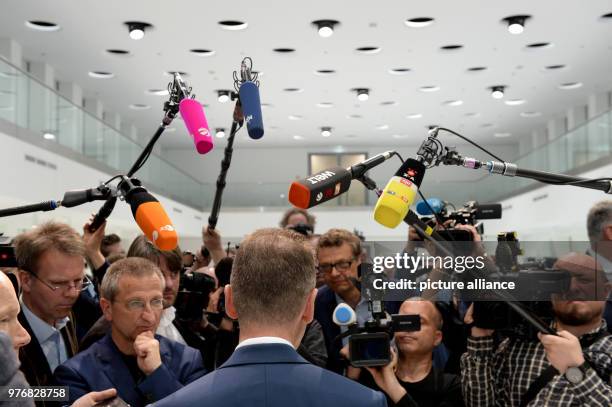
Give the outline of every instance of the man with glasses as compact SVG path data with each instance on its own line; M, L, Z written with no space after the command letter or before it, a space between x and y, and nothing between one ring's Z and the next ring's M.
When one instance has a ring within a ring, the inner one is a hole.
M342 375L347 364L340 354L341 347L347 344L346 337L343 343L333 340L347 328L341 328L334 323L332 318L334 310L339 303L345 303L349 305L355 310L358 322L362 324L368 319L369 314L367 301L363 300L357 282L359 265L361 264L361 255L362 251L360 239L354 234L347 230L341 229L331 229L319 238L317 248L318 270L322 275L326 285L320 288L317 295L315 305L315 318L322 327L328 354L327 368Z
M19 321L28 332L32 339L30 343L20 349L21 369L32 386L44 386L50 384L54 369L77 352L77 317L73 313L73 308L82 291L90 283L85 279L84 268L85 248L82 239L75 230L65 224L54 222L49 222L16 237L14 242L17 261L19 266L22 292L20 303ZM83 308L78 311L84 313Z
M87 349L57 368L54 375L59 384L69 386L70 402L89 392L113 387L117 389L118 396L133 407L142 406L168 396L205 373L200 353L192 348L154 333L158 327L164 306L164 277L158 267L150 261L142 258L126 258L115 263L109 268L101 284L100 302L105 318L111 322L111 332Z

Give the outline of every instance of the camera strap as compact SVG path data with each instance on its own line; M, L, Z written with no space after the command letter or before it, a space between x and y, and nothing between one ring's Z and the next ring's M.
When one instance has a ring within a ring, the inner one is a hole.
M559 373L554 366L550 365L534 380L524 395L519 406L522 407L526 407L549 382ZM604 330L600 330L599 332L580 341L583 350L587 349L598 341L610 335L609 333ZM585 358L590 364L590 360L585 355Z

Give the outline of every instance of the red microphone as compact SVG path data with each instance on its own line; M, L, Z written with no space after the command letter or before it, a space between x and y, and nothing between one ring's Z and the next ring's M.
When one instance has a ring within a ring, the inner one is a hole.
M185 124L194 142L197 151L201 154L205 154L213 148L213 143L212 139L202 105L197 100L186 98L179 102L179 110Z

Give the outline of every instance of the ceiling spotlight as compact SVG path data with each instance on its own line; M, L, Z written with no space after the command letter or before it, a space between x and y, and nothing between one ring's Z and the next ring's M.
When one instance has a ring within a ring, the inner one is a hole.
M218 101L221 103L225 103L229 101L230 99L230 91L228 90L219 90L217 91L218 95Z
M369 89L365 88L356 88L352 90L355 91L357 95L357 99L360 101L367 101L369 98Z
M50 131L46 131L44 132L43 133L43 138L47 140L54 140L56 138L55 134L54 134Z
M319 35L324 38L330 37L334 32L334 27L338 25L340 21L327 19L325 20L317 20L312 22L313 25L317 27Z
M434 23L434 18L428 17L417 17L419 18L414 18L405 20L405 25L412 28L421 28L426 27Z
M225 137L225 132L224 128L216 128L215 135L217 138L221 138Z
M490 86L491 92L491 96L495 99L500 99L504 97L504 94L505 86L492 86L491 88Z
M502 18L502 22L507 24L507 28L510 33L515 35L520 34L524 31L524 27L526 20L531 17L528 15L512 15L514 16L509 16L503 19Z
M325 126L327 127L321 127L321 135L324 137L330 137L331 135L331 127Z
M134 21L129 21L124 24L128 26L129 34L130 38L134 40L139 40L143 38L145 34L145 30L153 26L150 23Z
M61 28L58 24L45 21L31 20L29 21L25 21L25 26L33 30L49 32L57 31Z

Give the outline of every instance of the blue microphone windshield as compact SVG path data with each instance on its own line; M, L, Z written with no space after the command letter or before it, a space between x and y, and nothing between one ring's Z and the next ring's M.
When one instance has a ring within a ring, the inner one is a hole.
M264 133L264 130L260 99L258 86L253 81L245 81L240 87L239 92L239 96L249 136L253 139L258 139L262 137Z
M440 199L436 198L431 198L426 201L422 200L418 202L416 206L416 210L420 216L434 215L434 213L438 214L442 211L445 205ZM433 213L427 205L426 202L428 203L434 211Z

